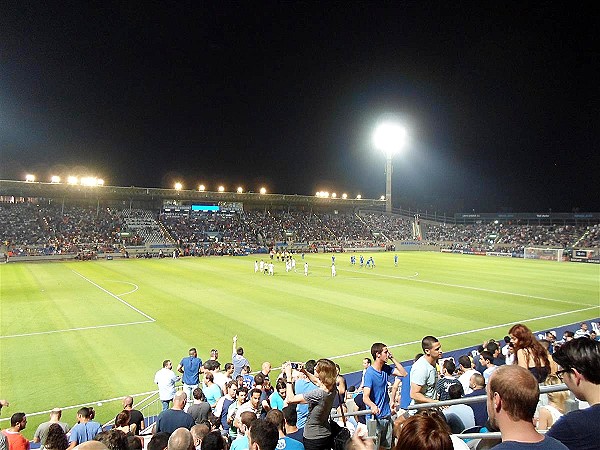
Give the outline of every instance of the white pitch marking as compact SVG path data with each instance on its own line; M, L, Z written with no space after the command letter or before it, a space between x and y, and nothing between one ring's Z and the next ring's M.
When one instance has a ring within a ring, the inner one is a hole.
M396 279L403 279L421 283L437 285L478 291L506 295L544 300L575 305L581 305L581 303L577 302L557 299L524 294L503 291L499 291L490 289L461 285L417 279L416 280L417 272L412 276L405 277L401 276L389 275L372 272L370 274L381 277ZM350 272L350 269L340 269L341 271ZM328 266L316 266L324 268Z
M125 326L132 325L150 323L152 323L156 320L147 320L145 321L129 322L125 323L113 324L102 325L82 327L73 328L67 329L37 332L18 334L12 335L0 336L0 340L1 339L30 336L41 335L66 332L105 328Z
M509 323L494 325L477 329L452 333L447 335L439 336L438 339L445 339L451 337L474 333L503 327L511 326L517 323L524 323L560 316L593 309L597 309L596 305L591 307L559 313L528 319L513 321ZM363 350L363 351L334 356L326 358L333 360L354 356L363 355L370 352L370 350ZM414 341L391 345L388 345L388 348L395 348L420 343L421 340Z
M155 319L140 310L117 296L86 277L76 271L72 271L76 274L88 282L117 300L147 318L154 323Z
M113 280L106 280L112 282L128 284L135 287L134 288L134 289L130 291L124 293L118 294L114 294L119 297L130 294L136 292L139 288L139 286L134 283L129 282L125 281Z

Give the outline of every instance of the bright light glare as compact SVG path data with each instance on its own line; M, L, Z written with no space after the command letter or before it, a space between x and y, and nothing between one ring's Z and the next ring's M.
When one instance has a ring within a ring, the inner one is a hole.
M390 122L384 122L377 126L373 138L374 147L382 151L389 157L401 150L406 141L407 135L405 128L397 124Z
M342 199L347 199L347 194L345 193L342 194Z
M385 195L381 195L380 200L385 200Z
M84 186L96 186L97 184L97 178L95 177L89 176L87 177L82 177L80 181L80 184Z
M356 198L359 199L363 198L362 197L361 194L358 194Z
M337 198L337 194L335 192L331 194L332 199L333 198Z
M96 185L97 184L99 186L103 186L104 184L104 180L102 179L97 179Z
M182 187L182 183L178 182L176 182L174 186L175 189L177 190L181 190L183 186Z
M237 189L237 193L239 194L243 193L243 189L242 187L238 187Z
M35 176L32 174L27 174L25 177L25 181L28 182L34 182L35 180Z
M262 187L261 187L259 192L263 195L266 194L267 190L266 192L266 188Z
M61 178L59 178L61 177L60 176L56 176L56 175L51 177L51 183L60 183Z
M69 184L73 185L78 184L78 178L75 176L69 176L67 180L68 184Z
M219 186L218 188L218 192L224 192L225 189L224 186Z
M205 185L201 184L199 186L199 190L200 192L204 192L205 190Z

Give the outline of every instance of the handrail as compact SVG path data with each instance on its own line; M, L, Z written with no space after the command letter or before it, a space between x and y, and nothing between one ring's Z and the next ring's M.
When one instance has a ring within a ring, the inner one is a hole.
M471 404L485 402L487 399L487 395L479 395L481 396L467 397L456 399L434 402L416 404L408 406L407 410L417 410L462 404ZM540 393L558 392L568 390L568 388L563 382L563 384L540 386Z

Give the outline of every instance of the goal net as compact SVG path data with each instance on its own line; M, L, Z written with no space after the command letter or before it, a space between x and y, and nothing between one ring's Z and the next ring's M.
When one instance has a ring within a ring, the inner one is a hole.
M524 250L524 259L536 259L556 261L560 262L563 261L563 249L548 248L526 247Z

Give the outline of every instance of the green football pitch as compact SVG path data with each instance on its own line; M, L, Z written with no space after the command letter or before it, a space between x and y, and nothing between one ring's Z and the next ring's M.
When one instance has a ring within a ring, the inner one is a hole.
M486 339L503 337L513 323L523 322L536 331L600 316L600 267L596 265L496 258L422 252L399 252L399 266L394 266L392 253L372 253L377 267L370 269L350 265L350 254L336 254L337 277L331 278L331 254L306 254L310 276L303 276L303 262L298 255L297 272L286 273L283 263L276 261L274 277L254 273L254 257L226 257L43 263L9 263L0 266L0 398L8 399L12 406L2 412L1 428L6 428L6 418L16 411L34 412L89 403L154 390L153 377L165 358L177 364L193 345L204 361L213 347L219 349L221 362L229 361L233 335L237 334L254 371L267 359L276 367L286 360L304 361L310 358L330 357L340 364L343 373L358 370L373 341L388 343L399 360L411 359L420 349L420 339L429 333L438 337L446 350L473 345ZM97 410L98 421L109 421L118 409L117 402L104 402ZM38 423L47 419L47 414L31 416L25 434L30 438ZM72 424L75 412L69 411L64 418Z

